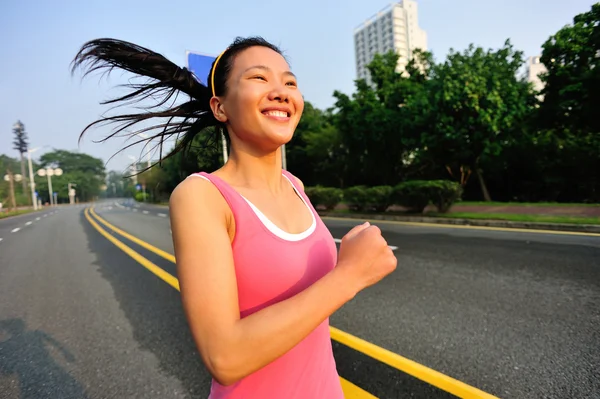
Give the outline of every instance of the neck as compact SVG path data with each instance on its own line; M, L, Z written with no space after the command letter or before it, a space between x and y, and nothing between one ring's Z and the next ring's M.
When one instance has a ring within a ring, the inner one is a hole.
M275 193L282 189L282 153L280 147L274 152L258 155L250 153L241 149L234 149L233 147L227 162L221 170L224 174L228 176L232 184L237 186L255 189L267 189Z

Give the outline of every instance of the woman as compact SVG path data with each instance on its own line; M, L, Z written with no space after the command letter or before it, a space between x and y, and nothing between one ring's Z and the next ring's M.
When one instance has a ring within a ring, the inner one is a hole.
M343 395L332 352L328 326L329 316L363 289L377 282L395 269L397 261L377 227L365 223L352 229L342 240L338 256L332 237L305 195L302 182L281 168L281 146L290 141L303 112L303 99L294 76L279 49L261 38L237 39L214 61L207 87L199 83L190 72L173 64L160 55L130 43L108 39L95 40L84 45L74 61L74 67L90 62L89 72L97 69L118 67L154 80L150 83L132 86L135 91L112 102L162 95L161 106L172 96L180 92L189 95L189 101L160 111L150 109L144 113L105 118L99 121L120 121L129 126L152 117L179 118L157 125L162 131L151 137L162 143L169 135L184 134L179 144L169 156L183 148L202 128L211 127L226 133L230 146L228 162L216 172L194 174L179 184L170 197L170 216L182 301L192 333L204 363L213 377L210 398L342 399Z

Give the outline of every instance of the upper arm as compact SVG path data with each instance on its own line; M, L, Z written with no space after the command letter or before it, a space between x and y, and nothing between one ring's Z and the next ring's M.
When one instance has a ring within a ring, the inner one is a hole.
M183 306L196 344L208 369L215 375L215 362L219 362L226 348L226 341L232 330L233 325L239 318L239 311L236 279L231 245L227 227L227 219L230 212L226 202L211 182L198 178L184 180L173 192L170 199L170 208L171 226L179 281Z

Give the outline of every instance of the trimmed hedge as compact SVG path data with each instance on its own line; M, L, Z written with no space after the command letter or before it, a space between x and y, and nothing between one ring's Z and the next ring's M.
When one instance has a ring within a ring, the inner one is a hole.
M429 204L434 204L439 212L444 213L448 211L453 204L462 197L462 187L457 183L444 180L438 180L424 181L416 180L401 183L394 187L388 186L377 186L373 187L361 186L350 187L343 190L335 188L323 187L307 187L306 192L314 206L323 206L327 210L331 210L343 200L353 212L368 211L385 212L392 204L407 208L411 212L422 213Z
M322 206L329 211L334 209L341 201L343 197L343 193L341 189L328 187L317 186L315 187L306 187L305 192L311 201L314 206Z

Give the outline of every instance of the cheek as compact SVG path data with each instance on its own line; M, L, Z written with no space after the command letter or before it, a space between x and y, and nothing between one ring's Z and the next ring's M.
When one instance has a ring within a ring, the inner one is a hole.
M297 115L299 120L304 110L304 101L302 96L300 92L298 92L295 96L294 101L296 112Z

